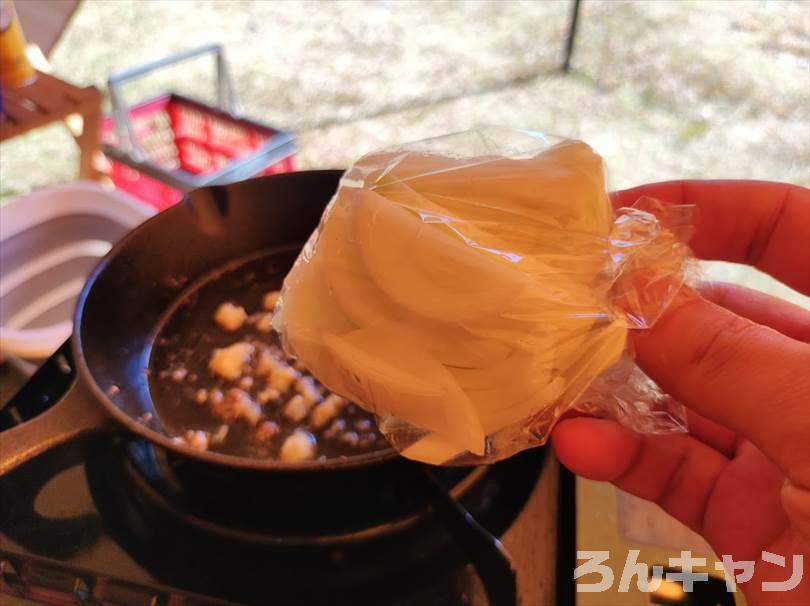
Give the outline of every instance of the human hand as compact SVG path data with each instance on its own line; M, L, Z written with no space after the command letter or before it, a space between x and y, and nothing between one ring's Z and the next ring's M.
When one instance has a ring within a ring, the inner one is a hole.
M754 577L742 586L750 606L794 606L810 604L810 338L810 313L796 305L740 286L718 284L674 304L650 330L632 332L638 363L665 391L688 407L689 434L673 435L639 435L609 420L580 417L561 421L553 431L553 446L561 462L575 473L594 480L609 481L627 492L652 501L706 539L717 554L756 562ZM696 232L689 245L701 259L733 261L755 266L803 293L810 294L810 190L786 184L738 181L683 181L647 185L615 194L620 205L630 205L640 196L650 196L672 204L696 204L698 211ZM803 580L790 592L762 592L762 583L784 581L791 576L793 554L804 555ZM785 557L785 569L761 560L763 550Z

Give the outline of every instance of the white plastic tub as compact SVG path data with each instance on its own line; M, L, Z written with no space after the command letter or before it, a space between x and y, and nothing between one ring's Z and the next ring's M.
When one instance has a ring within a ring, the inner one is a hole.
M40 359L51 355L72 332L71 318L76 299L90 271L117 240L154 213L152 208L121 192L107 189L93 182L78 182L49 188L14 200L0 208L0 356Z

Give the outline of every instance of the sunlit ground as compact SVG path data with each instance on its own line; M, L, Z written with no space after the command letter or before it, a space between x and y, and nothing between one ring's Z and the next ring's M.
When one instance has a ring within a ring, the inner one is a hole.
M298 132L300 168L341 167L378 146L490 124L532 128L585 139L606 157L612 188L672 178L761 178L810 185L810 3L795 1L584 1L571 75L558 73L570 7L569 1L523 2L490 1L448 2L85 1L50 58L55 73L77 83L104 87L109 73L211 41L225 44L242 105L250 117ZM78 160L69 135L58 126L0 145L0 200L74 177ZM126 87L127 98L134 102L171 89L212 100L213 80L210 62L200 61L162 72Z

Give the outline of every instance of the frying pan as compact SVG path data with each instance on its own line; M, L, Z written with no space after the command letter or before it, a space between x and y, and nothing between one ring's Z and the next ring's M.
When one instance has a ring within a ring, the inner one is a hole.
M341 493L339 486L353 480L358 487L395 475L421 473L423 489L435 513L478 570L492 604L515 604L515 576L498 541L483 529L436 483L431 473L400 458L392 448L343 458L294 462L239 457L211 451L201 451L173 442L163 427L150 394L147 372L151 345L162 317L189 284L231 261L260 252L301 246L318 223L324 208L336 190L342 171L329 170L292 173L256 178L234 184L202 188L190 193L185 201L146 221L113 247L91 274L77 301L71 345L78 378L63 399L38 417L0 433L0 476L50 448L96 431L124 431L141 437L186 464L196 475L228 483L237 471L246 473L250 484L284 482L284 489L300 492L305 485L315 492Z
M55 407L31 421L4 433L0 450L0 475L51 446L115 422L168 450L216 464L253 469L322 469L359 466L391 459L396 455L390 450L347 458L289 463L273 459L250 459L209 451L201 452L180 444L174 444L162 425L150 394L147 373L152 341L162 316L188 284L228 262L262 250L270 250L304 242L336 188L341 172L324 171L250 180L231 185L203 188L191 193L185 204L177 205L148 220L119 242L92 272L79 297L75 313L72 351L79 378L68 395Z

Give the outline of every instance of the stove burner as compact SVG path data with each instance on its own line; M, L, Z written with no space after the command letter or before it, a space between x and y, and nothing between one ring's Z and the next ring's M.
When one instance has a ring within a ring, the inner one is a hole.
M11 586L2 579L14 577L17 595L34 595L34 587L67 578L72 592L74 576L100 601L124 604L161 604L193 594L188 604L210 604L212 599L240 604L309 605L342 604L386 606L487 604L480 580L431 506L425 467L400 459L383 474L365 473L348 484L340 476L245 472L208 465L188 465L188 461L133 437L100 437L55 448L0 479L0 493L14 497L0 499L0 566L17 572L0 577L0 595ZM451 490L463 507L494 535L499 536L516 520L536 484L545 462L545 450L537 449L492 466L473 469L428 468L445 489ZM143 601L107 597L126 589L161 598ZM54 383L52 377L41 375L25 387L29 395ZM14 406L27 419L24 403L39 400L15 397ZM36 572L42 565L49 571L45 577Z
M206 531L250 542L290 545L315 544L338 544L406 530L429 516L430 498L425 489L425 474L430 473L455 499L465 495L490 471L487 467L472 468L429 468L402 460L381 470L368 469L362 475L331 472L312 478L292 475L280 478L262 473L244 473L228 469L224 476L218 477L209 467L195 468L188 461L142 440L132 440L125 443L126 460L123 466L125 481L132 483L132 490L180 521Z
M163 583L194 587L196 591L251 604L287 604L463 604L486 603L472 601L478 581L457 545L425 504L397 517L405 509L342 511L349 522L334 529L314 522L307 527L305 518L335 505L324 499L305 505L296 519L276 519L269 500L274 489L238 493L256 478L232 482L229 495L239 504L225 509L189 503L188 495L198 489L187 472L180 483L170 455L140 441L119 440L112 452L109 445L99 445L107 456L90 456L85 469L93 500L110 530L131 556ZM466 509L491 531L500 535L516 517L528 497L542 467L544 453L538 450L492 467L469 470L455 470L442 480L453 485ZM258 499L244 518L256 522L264 511L268 520L251 528L235 518L242 507L250 506L250 498ZM386 499L373 499L373 491L367 491L376 507ZM215 480L207 485L209 493L217 490ZM383 521L385 513L395 514Z

